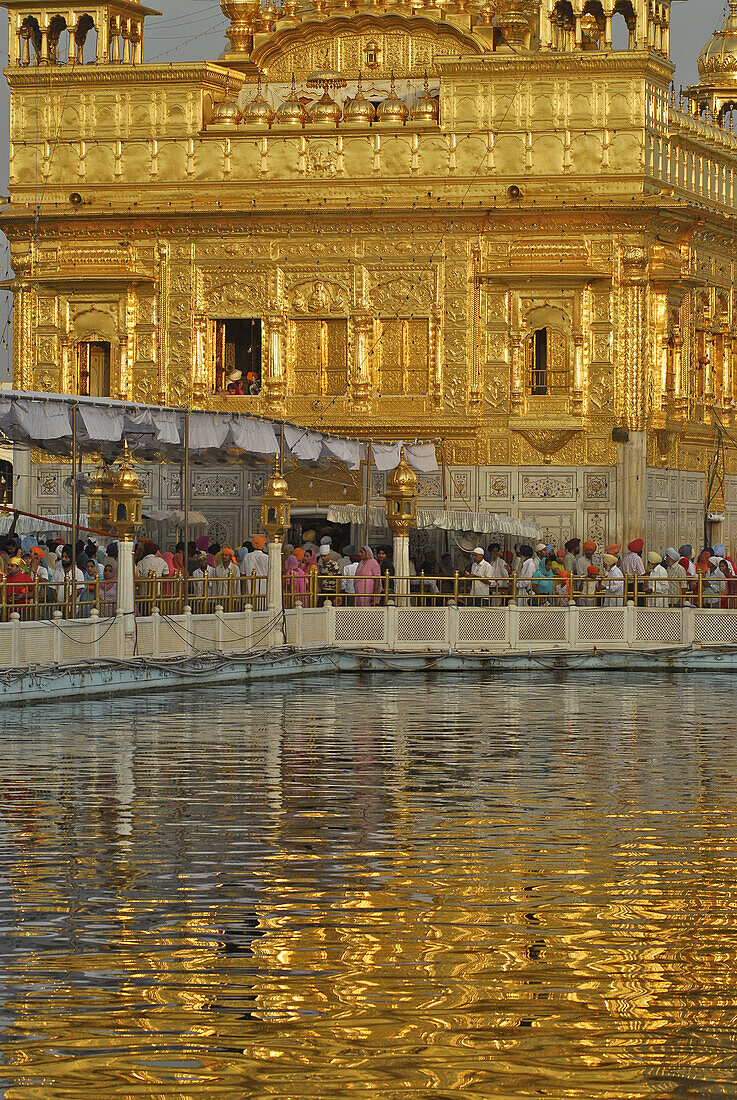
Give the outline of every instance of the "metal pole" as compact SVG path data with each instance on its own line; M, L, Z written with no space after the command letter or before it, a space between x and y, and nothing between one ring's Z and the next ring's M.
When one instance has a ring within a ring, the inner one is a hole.
M189 449L190 427L190 409L185 409L185 424L184 455L184 490L183 494L184 512L184 532L185 552L184 556L185 566L185 573L188 577L190 572L189 553L189 503L190 499L189 470Z
M76 413L77 415L77 405L73 403L72 408L72 487L71 496L72 518L72 580L74 580L76 573L76 545L78 534L78 530L79 518L77 514L77 422Z

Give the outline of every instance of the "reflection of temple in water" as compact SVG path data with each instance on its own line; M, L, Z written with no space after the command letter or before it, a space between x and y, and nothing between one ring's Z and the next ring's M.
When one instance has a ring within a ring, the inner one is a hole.
M5 782L21 796L3 803L10 894L4 927L13 949L4 1013L13 1021L2 1037L6 1077L33 1083L51 1076L70 1091L168 1083L181 1089L276 1088L281 1095L329 1096L336 1080L370 1082L380 1089L527 1090L542 1057L552 1091L565 1079L594 1095L604 1080L614 1095L629 1095L646 1074L697 1081L706 1049L700 1033L732 1025L734 949L731 943L734 822L728 698L722 732L712 710L702 733L703 690L684 680L658 689L687 732L682 742L663 733L663 714L651 711L652 683L628 683L636 721L621 720L618 684L561 679L545 684L503 682L480 689L470 678L423 680L423 697L406 681L359 677L332 695L318 684L251 692L248 700L210 697L194 715L180 700L144 700L109 726L105 704L92 704L47 725L45 770L35 767L34 715L21 715L13 744L5 746Z

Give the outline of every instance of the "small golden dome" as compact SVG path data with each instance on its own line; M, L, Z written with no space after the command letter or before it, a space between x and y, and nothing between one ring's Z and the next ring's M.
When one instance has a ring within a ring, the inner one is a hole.
M241 112L236 103L231 101L226 100L219 103L215 108L213 116L213 122L218 125L229 125L236 126L239 122L241 118Z
M270 498L289 499L289 488L288 483L281 472L275 469L268 481L263 495Z
M142 485L139 477L132 465L131 454L126 440L124 440L124 447L120 462L119 471L111 478L111 484L115 491L119 492L122 488L129 491L142 491Z
M374 105L363 95L361 74L359 72L356 96L349 100L345 105L343 115L345 121L356 124L370 125L376 119L376 111Z
M327 89L326 89L320 99L313 104L309 111L309 118L311 123L319 125L332 126L336 125L341 120L343 112L340 106L330 95Z
M274 112L272 107L263 96L261 90L261 77L259 73L256 95L244 108L242 114L242 120L244 124L252 126L270 126L274 119Z
M391 82L390 95L378 105L377 115L379 122L388 122L400 125L404 125L409 115L409 110L406 103L396 95L394 75L392 71Z
M281 104L276 113L276 123L280 125L299 126L304 126L307 119L307 115L304 108L297 95L295 85L295 79L293 74L290 96Z
M406 495L410 493L416 493L418 486L418 479L416 474L406 461L403 450L400 463L390 475L387 481L387 489Z
M437 122L439 118L439 103L437 98L431 94L429 90L427 74L425 74L424 92L417 99L413 105L411 112L411 117L413 121L422 122Z
M727 17L721 29L715 33L700 54L698 61L698 69L702 83L708 83L710 78L714 76L726 76L737 82L737 0L730 0L730 13Z

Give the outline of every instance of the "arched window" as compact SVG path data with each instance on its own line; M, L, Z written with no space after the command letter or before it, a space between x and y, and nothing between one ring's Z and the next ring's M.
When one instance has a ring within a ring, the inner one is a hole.
M617 0L613 12L612 28L614 48L633 50L636 46L636 33L637 19L631 0Z
M77 391L80 395L95 397L110 397L111 393L110 388L111 347L109 342L97 341L90 341L77 344Z
M555 329L546 327L535 330L527 339L527 386L529 394L533 396L558 396L567 394L569 390L569 345L565 334Z

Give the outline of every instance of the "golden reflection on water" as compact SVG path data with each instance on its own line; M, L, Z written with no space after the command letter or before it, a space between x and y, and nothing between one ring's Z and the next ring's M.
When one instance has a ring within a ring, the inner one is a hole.
M183 696L38 711L4 719L0 740L4 789L2 851L7 886L3 906L2 1058L8 1098L265 1096L311 1098L375 1097L598 1098L735 1096L737 755L728 681L636 680L554 680L382 679L312 681L285 692L278 686L225 700L215 692Z

